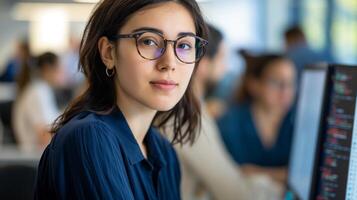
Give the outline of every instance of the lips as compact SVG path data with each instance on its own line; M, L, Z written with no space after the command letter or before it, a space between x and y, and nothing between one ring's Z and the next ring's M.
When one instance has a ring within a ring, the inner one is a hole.
M162 90L171 90L178 86L178 83L174 82L176 81L168 80L157 80L155 81L150 81L150 84L156 88Z

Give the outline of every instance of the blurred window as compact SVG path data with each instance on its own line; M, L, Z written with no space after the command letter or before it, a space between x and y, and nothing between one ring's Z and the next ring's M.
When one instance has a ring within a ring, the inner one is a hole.
M330 51L338 62L349 64L357 64L357 0L330 0L332 8L328 7L329 1L323 0L303 0L300 11L301 23L306 34L309 43L314 49L327 52L331 47ZM332 17L331 22L328 21L328 17ZM325 26L331 26L330 30ZM330 34L332 38L325 38L329 36Z

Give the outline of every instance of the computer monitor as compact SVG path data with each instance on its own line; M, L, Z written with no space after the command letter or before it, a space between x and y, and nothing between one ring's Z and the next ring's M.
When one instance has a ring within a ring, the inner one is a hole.
M356 104L357 86L357 67L335 65L330 66L327 85L328 90L325 96L326 102L323 111L323 118L321 128L321 142L316 170L316 182L313 186L313 199L320 200L357 200L357 108Z
M315 158L319 136L319 127L321 119L321 115L323 104L323 100L327 74L327 66L312 66L304 69L301 80L299 90L299 94L296 113L294 133L289 165L288 186L289 190L293 193L294 199L309 200L310 198L315 162Z

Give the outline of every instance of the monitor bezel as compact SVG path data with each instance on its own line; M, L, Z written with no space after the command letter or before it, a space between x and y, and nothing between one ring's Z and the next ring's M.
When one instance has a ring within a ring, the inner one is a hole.
M317 137L317 143L315 149L313 167L313 176L311 180L311 185L309 193L309 200L313 199L312 193L314 193L314 187L316 183L316 177L317 173L316 170L318 167L317 156L319 156L319 154L318 150L320 149L319 146L321 142L321 134L322 132L320 131L322 123L322 116L323 110L326 106L325 107L326 93L327 85L326 85L328 81L330 68L329 65L325 64L313 64L315 65L310 65L306 66L303 70L303 72L308 71L317 71L315 70L321 71L321 70L325 71L325 76L323 90L323 96L321 105L322 107L321 109L322 113L320 113L319 119L319 123ZM287 182L287 186L289 191L291 191L293 195L295 200L300 200L301 198L297 193L295 189L291 186L288 178ZM290 173L290 165L291 159L289 159L288 174ZM299 92L300 94L300 90L299 88ZM299 96L298 99L296 100L299 100ZM294 131L295 133L295 128Z

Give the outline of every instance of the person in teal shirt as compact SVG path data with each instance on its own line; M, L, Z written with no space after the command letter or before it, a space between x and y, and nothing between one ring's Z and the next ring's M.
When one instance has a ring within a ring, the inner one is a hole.
M278 181L284 182L286 177L286 167L288 163L293 129L293 113L292 105L294 101L295 85L295 71L292 62L288 59L281 55L268 55L253 56L243 51L242 54L246 61L246 70L242 82L235 95L234 102L218 120L218 126L227 149L230 153L235 161L241 166L242 170L249 174L253 174L262 173L267 174Z

